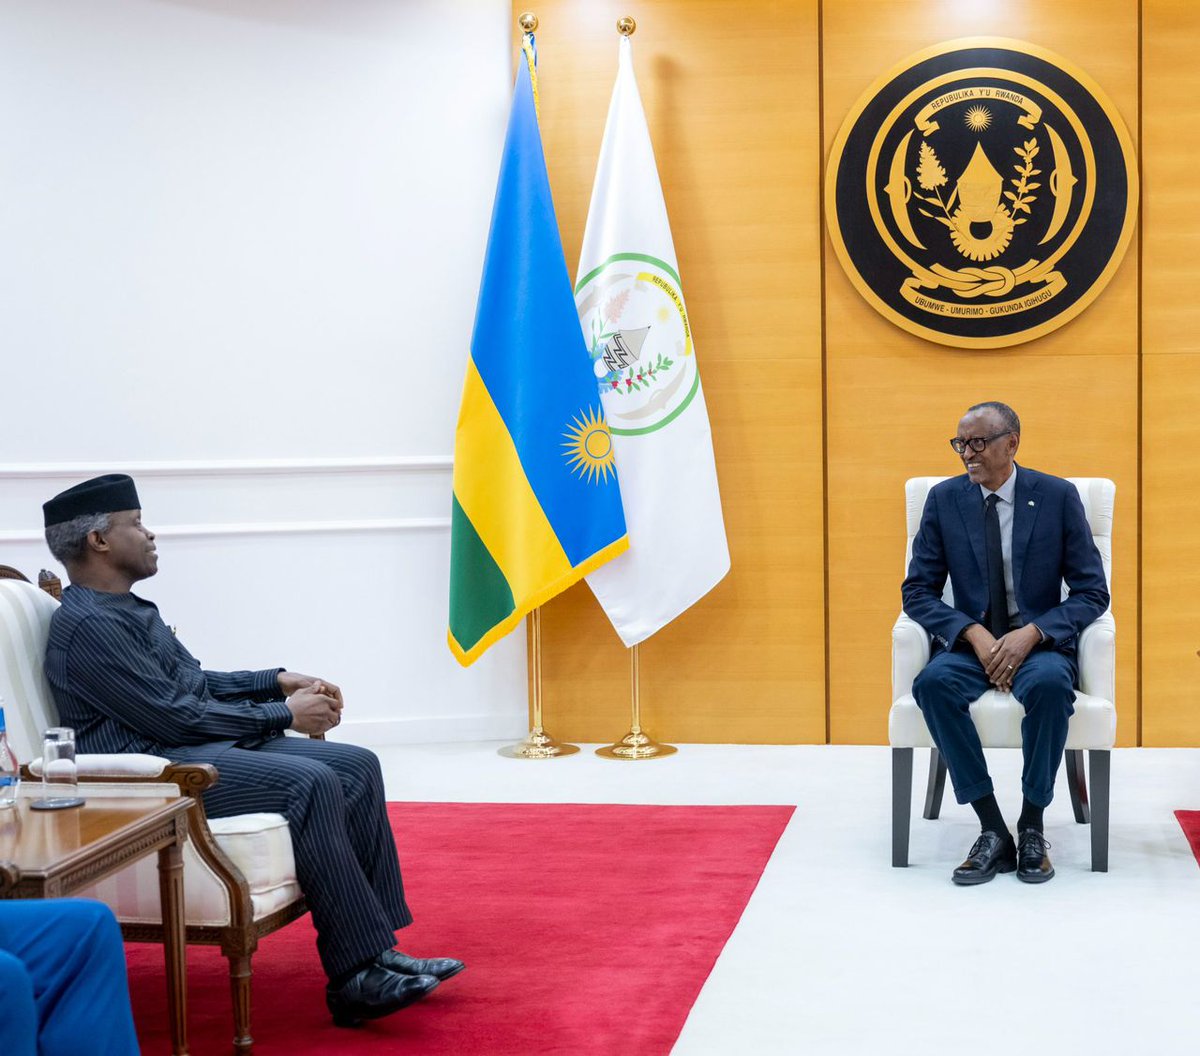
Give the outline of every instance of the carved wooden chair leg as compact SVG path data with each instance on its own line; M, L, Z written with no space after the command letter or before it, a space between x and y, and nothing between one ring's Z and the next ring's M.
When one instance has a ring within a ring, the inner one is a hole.
M1086 825L1091 819L1084 764L1084 752L1080 749L1066 751L1064 757L1068 788L1076 822Z
M912 797L913 748L892 748L892 774L893 778L892 801L892 867L907 867L908 861Z
M945 762L937 748L931 748L926 799L923 814L924 819L934 820L939 817L946 779L947 769Z
M1108 857L1110 818L1110 774L1111 752L1107 750L1090 750L1088 753L1093 796L1091 841L1092 861L1092 871L1108 872Z
M252 1051L253 1041L250 1031L251 1009L251 959L253 950L245 951L227 949L223 951L229 962L230 968L230 979L234 1021L233 1051L238 1056L246 1056Z

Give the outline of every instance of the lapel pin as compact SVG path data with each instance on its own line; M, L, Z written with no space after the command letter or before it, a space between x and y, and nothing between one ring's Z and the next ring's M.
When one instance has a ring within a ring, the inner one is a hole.
M1035 506L1035 502L1033 500L1029 500L1028 502L1028 506L1033 507Z

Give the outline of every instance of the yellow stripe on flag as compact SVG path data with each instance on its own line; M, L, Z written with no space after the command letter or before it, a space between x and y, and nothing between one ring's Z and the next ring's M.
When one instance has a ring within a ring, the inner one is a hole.
M456 498L507 580L519 609L529 597L541 595L548 585L558 582L572 570L568 559L526 477L510 435L473 361L469 360L456 437L453 486Z

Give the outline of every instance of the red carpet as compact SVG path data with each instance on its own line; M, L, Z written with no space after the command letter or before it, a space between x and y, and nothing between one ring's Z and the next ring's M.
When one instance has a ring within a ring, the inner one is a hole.
M415 923L400 933L398 947L416 955L454 955L467 962L467 970L418 1004L353 1032L333 1027L322 1002L324 981L315 952L315 936L307 916L264 940L254 958L254 1033L256 1054L407 1053L422 1056L537 1056L543 1054L646 1056L669 1053L693 1003L742 912L794 809L790 806L675 807L595 805L431 804L389 804ZM189 1038L194 1056L228 1053L232 1034L227 964L216 950L192 946L188 949ZM127 946L134 1011L144 1054L168 1053L161 947L140 944Z
M1200 864L1200 811L1193 811L1177 810L1175 815L1181 826L1192 850L1197 859L1198 864Z

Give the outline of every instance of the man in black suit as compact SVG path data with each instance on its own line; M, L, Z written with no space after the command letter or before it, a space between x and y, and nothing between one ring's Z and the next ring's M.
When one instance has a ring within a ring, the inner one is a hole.
M343 705L341 689L327 681L278 668L231 672L204 671L162 620L155 605L130 593L134 584L157 573L155 535L141 522L141 504L131 477L112 473L74 486L44 504L47 545L65 566L71 581L51 622L45 666L63 724L76 728L79 748L87 752L145 752L180 762L212 763L221 780L204 794L206 812L215 818L253 812L277 812L288 819L298 879L318 933L318 951L329 980L325 998L336 1023L346 1026L391 1013L421 998L464 966L452 958L415 959L394 949L395 931L410 923L378 760L372 752L352 745L283 735L286 730L319 735L339 724Z
M1054 780L1065 746L1077 678L1076 641L1081 631L1107 610L1109 598L1104 572L1077 490L1069 481L1015 465L1021 427L1015 411L995 400L970 407L950 442L967 472L930 490L902 591L904 611L932 636L931 660L914 681L913 694L948 769L958 802L972 804L983 830L952 879L959 885L977 884L1014 869L1023 882L1044 882L1054 875L1043 830L1043 810L1052 800ZM1013 693L1023 706L1023 802L1015 845L996 800L969 705L989 688ZM940 600L947 576L952 583L954 607ZM1070 588L1067 599L1060 598L1062 581Z

